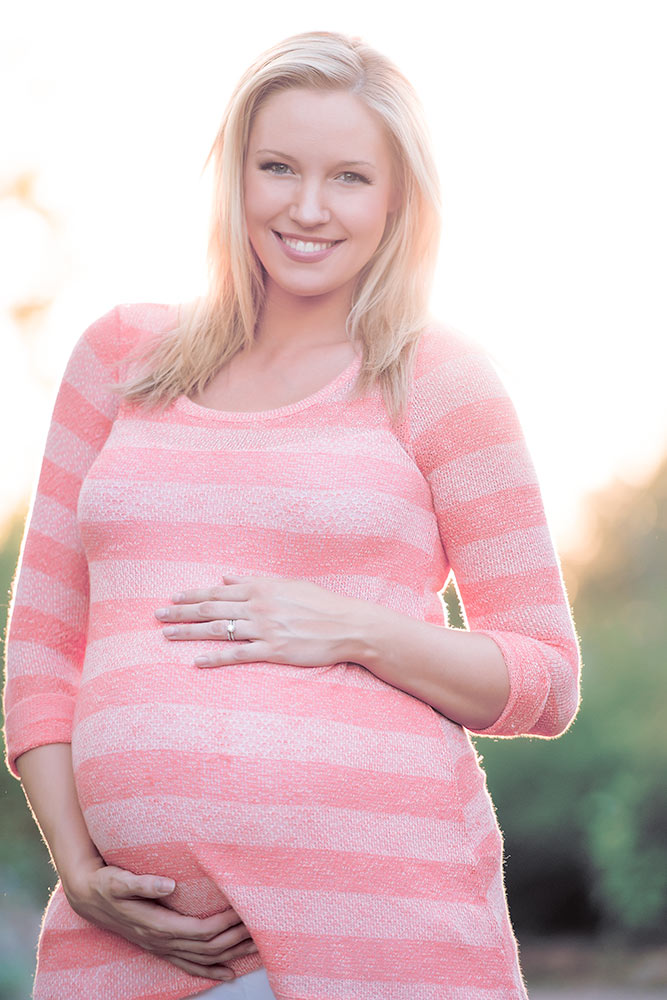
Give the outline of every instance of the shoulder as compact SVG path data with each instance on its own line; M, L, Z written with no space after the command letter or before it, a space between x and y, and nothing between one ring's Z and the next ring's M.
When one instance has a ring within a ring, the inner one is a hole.
M434 320L421 334L416 349L412 387L412 405L417 408L426 407L447 411L481 400L508 396L491 357L480 344L457 329Z
M488 352L477 343L451 327L435 324L424 331L418 343L409 406L407 433L410 451L425 468L430 468L450 458L476 453L506 453L508 448L523 447L523 433L516 410Z
M119 323L125 333L130 335L129 339L134 340L157 333L165 332L175 327L179 321L179 314L182 307L177 304L151 303L131 303L116 306Z
M156 338L178 325L180 306L171 304L149 303L118 304L96 319L84 330L75 349L74 355L92 353L96 361L118 377L124 377L124 370L132 359L141 353Z

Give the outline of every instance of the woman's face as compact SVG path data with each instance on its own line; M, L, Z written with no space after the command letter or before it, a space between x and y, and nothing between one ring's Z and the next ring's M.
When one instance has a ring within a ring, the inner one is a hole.
M392 159L388 143L378 119L359 98L346 92L293 89L273 94L259 110L250 132L244 178L246 223L250 241L266 272L268 287L273 282L284 291L297 296L341 295L349 303L357 274L375 253L384 232L388 214L397 202L392 177Z

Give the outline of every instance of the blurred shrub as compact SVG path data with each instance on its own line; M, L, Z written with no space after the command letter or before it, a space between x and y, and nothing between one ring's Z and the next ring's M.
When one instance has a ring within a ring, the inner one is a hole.
M0 762L0 934L0 1000L13 1000L30 996L40 912L45 906L51 887L55 885L56 877L49 860L48 852L39 835L19 784ZM0 549L0 654L4 653L4 638L10 586L15 570L25 515L21 512L6 525Z
M46 901L47 887L55 885L56 876L50 864L48 853L36 828L19 783L6 769L3 762L0 771L0 872L4 892L26 891L42 904ZM6 525L3 543L0 549L0 656L4 663L4 648L5 626L9 602L11 582L14 576L24 524L25 513L21 511Z
M518 933L605 929L643 938L662 935L667 924L667 733L665 725L667 686L667 460L641 490L619 483L592 500L588 551L565 566L582 645L584 664L581 711L570 730L557 741L531 740L505 741L477 740L506 839L508 896Z

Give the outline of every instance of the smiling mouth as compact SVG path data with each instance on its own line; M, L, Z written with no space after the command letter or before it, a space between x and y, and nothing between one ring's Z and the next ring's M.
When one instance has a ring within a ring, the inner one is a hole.
M288 246L292 249L301 253L317 253L331 248L342 240L322 241L306 241L299 239L284 236L280 233L276 231L276 235Z

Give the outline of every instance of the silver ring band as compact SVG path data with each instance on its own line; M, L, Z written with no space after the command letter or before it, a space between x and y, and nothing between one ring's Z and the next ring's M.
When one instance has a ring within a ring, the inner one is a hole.
M229 640L235 640L235 636L236 620L227 620L227 635Z

